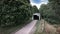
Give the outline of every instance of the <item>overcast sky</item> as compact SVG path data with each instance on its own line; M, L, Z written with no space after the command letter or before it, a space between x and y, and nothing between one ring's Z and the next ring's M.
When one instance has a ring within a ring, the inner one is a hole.
M30 0L30 4L33 6L36 5L38 9L40 8L41 4L47 4L48 2L48 0Z

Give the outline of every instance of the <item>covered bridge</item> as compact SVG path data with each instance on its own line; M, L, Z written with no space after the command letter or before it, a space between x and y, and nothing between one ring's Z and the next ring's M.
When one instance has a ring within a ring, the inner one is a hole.
M40 13L34 13L32 16L32 20L40 20Z

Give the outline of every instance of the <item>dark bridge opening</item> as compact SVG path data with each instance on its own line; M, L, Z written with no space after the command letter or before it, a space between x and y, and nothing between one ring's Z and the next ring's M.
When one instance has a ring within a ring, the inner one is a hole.
M34 20L39 20L39 16L35 15L34 16Z

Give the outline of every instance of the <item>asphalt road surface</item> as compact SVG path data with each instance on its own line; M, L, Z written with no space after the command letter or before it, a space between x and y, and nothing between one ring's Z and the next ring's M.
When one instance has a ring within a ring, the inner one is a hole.
M35 25L36 24L38 20L33 20L32 22L28 24L24 27L15 33L16 34L31 34L31 31L33 34L32 30Z

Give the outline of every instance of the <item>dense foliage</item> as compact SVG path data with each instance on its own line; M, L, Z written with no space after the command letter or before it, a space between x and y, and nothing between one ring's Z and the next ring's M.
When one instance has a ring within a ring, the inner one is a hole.
M0 24L3 28L3 26L6 27L4 26L9 26L21 24L25 24L26 21L29 20L29 19L32 15L33 14L32 9L33 9L31 5L30 6L30 1L28 0L0 0Z
M47 0L50 2L46 5L47 4L42 4L40 9L39 10L43 18L52 24L60 24L60 0Z
M39 13L39 10L38 9L34 4L33 9L33 13Z

